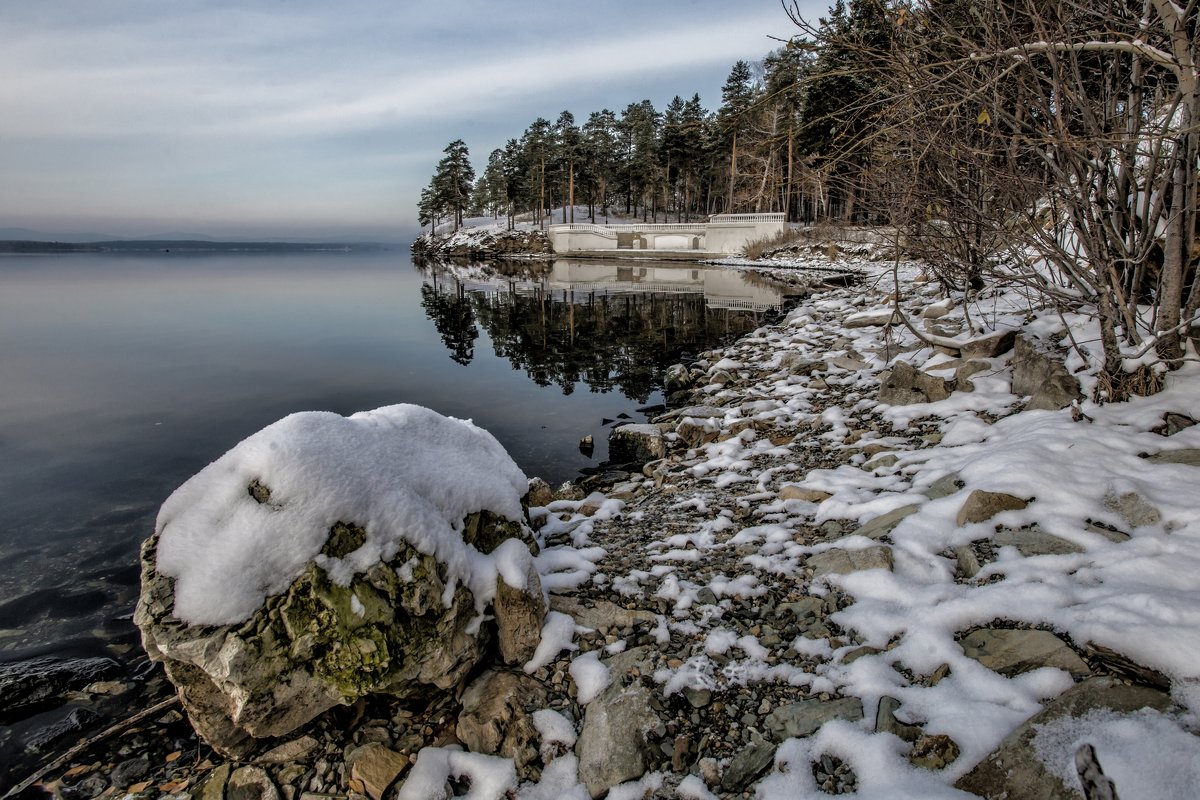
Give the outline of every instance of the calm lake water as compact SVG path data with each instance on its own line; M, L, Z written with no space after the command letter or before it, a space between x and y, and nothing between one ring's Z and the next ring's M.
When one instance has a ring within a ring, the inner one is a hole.
M637 408L662 402L657 381L663 367L757 326L766 310L780 302L779 290L734 272L692 266L558 262L496 276L481 268L416 267L405 251L374 253L279 255L89 255L0 257L0 661L46 653L73 655L130 652L138 646L128 617L137 595L137 545L151 532L157 508L175 487L246 436L290 412L317 409L348 413L400 402L419 403L451 416L471 419L497 436L525 472L558 483L603 460L608 426L622 414L641 422ZM597 442L591 459L579 452L579 439L590 433Z

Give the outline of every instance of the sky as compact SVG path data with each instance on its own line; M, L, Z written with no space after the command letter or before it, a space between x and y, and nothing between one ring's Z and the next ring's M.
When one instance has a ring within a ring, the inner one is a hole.
M0 0L0 224L0 228L22 227L51 232L97 232L126 238L177 232L241 238L406 241L417 229L415 203L448 141L465 139L476 166L540 115L552 120L565 108L583 121L590 112L650 98L659 110L675 95L700 94L706 109L718 106L721 85L736 59L758 60L796 30L778 0L604 0L523 0L425 0L256 0L249 2L130 0ZM800 0L798 7L807 17L821 16L828 2Z

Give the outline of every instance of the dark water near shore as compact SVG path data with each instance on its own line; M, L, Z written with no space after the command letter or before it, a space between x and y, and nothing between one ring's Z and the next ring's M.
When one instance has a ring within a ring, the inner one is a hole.
M141 256L89 255L0 257L0 662L42 653L78 655L135 653L138 647L128 618L137 592L136 546L152 529L157 507L177 485L246 436L290 412L314 409L351 412L399 402L419 403L449 415L471 419L497 436L525 472L558 483L605 458L606 419L645 419L636 409L662 402L658 381L663 367L758 326L766 309L780 301L778 290L730 272L687 265L559 263L492 277L479 268L415 267L405 251L368 254ZM580 453L577 442L588 433L597 439L592 459Z

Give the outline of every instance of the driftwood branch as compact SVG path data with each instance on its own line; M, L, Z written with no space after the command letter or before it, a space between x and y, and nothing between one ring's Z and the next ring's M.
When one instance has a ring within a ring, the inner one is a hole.
M4 800L19 795L49 773L61 767L92 746L119 733L143 720L156 714L179 702L178 696L173 695L156 704L133 715L113 725L101 732L81 742L12 788L3 796Z

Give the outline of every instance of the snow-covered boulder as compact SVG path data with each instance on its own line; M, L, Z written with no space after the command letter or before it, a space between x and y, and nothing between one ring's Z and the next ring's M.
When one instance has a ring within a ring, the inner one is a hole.
M537 646L545 603L531 551L535 549L520 503L528 481L493 436L471 424L412 405L397 405L346 417L324 412L295 413L249 437L181 486L161 507L154 534L142 548L142 593L135 615L149 657L163 662L197 731L218 750L233 757L250 751L258 739L285 735L330 708L372 693L419 697L455 686L493 649L497 627L506 635L505 659L528 658Z

